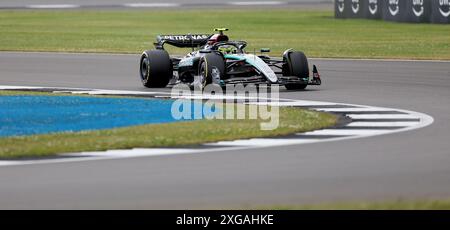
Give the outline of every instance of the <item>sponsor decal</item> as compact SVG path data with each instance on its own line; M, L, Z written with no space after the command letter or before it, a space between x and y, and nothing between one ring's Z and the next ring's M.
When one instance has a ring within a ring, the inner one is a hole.
M400 9L399 4L399 0L389 0L389 4L388 7L389 11L392 16L396 16L399 13Z
M369 0L369 6L368 4L369 10L369 12L373 15L375 15L377 13L378 9L378 0Z
M161 35L162 39L169 40L186 41L192 40L190 39L192 38L194 40L201 40L206 39L210 36L208 35Z
M412 9L415 16L418 17L422 16L424 13L424 0L412 0Z
M337 6L340 13L343 13L345 8L344 1L345 0L337 0Z
M193 59L195 58L185 58L187 59L183 59L179 62L178 66L181 67L188 66L192 66L193 64Z
M442 16L447 17L449 17L450 15L450 0L439 0L439 10ZM446 7L446 11L445 9Z
M359 11L360 6L359 5L359 0L352 0L352 10L354 14L357 14Z
M274 72L263 60L256 56L252 54L247 54L246 57L246 61L251 64L253 65L265 75L272 83L275 83L279 80Z

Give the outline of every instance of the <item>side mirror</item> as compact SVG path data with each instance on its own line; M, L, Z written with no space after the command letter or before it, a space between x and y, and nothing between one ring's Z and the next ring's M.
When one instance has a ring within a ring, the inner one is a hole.
M262 53L269 53L270 52L270 48L261 48L260 51Z

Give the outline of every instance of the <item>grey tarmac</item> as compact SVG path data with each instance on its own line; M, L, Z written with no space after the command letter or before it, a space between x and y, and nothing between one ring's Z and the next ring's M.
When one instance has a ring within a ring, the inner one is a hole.
M342 141L234 151L93 161L0 167L0 209L190 209L213 208L247 208L274 205L318 203L340 201L439 198L448 198L450 194L450 143L448 139L450 132L450 62L412 61L385 61L310 59L310 63L318 64L324 83L321 87L310 87L304 91L282 91L280 97L286 98L360 104L418 111L431 115L435 122L428 127L407 132ZM0 56L0 85L50 86L131 90L143 91L137 75L139 55L28 53L2 52Z

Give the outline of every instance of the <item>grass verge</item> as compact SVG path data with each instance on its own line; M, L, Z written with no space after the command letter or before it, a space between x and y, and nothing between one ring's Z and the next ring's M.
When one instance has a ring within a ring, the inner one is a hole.
M374 202L370 202L366 201L362 202L337 203L323 204L301 205L295 206L295 205L263 207L262 209L277 210L450 210L450 199L421 200L409 200L399 199L394 201Z
M311 11L287 9L268 10L241 10L237 9L217 10L176 10L141 11L0 11L0 51L43 51L88 52L138 53L151 48L157 34L211 33L213 27L228 27L231 38L237 40L245 40L249 42L248 52L263 47L272 47L274 57L289 48L305 51L309 56L316 57L367 58L450 59L450 25L412 24L387 22L379 20L354 19L350 20L334 19L332 11ZM186 53L180 51L170 50L182 54Z
M0 159L4 159L49 156L61 153L87 151L102 151L110 149L126 149L140 147L144 148L157 147L168 147L199 144L203 143L257 137L262 137L286 135L298 132L303 132L331 126L337 123L337 119L334 115L307 110L281 107L279 115L279 128L268 131L260 130L260 123L265 121L261 119L225 120L199 120L183 122L144 125L104 130L58 133L38 135L0 138ZM31 92L0 91L0 95L27 95ZM33 92L32 95L48 95L50 94Z

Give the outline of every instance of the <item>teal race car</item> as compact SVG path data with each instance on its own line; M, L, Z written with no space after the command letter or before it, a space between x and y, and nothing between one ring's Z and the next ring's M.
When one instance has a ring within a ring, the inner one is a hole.
M223 86L230 84L264 84L268 85L275 84L283 85L289 90L305 89L309 85L321 85L321 80L316 65L313 66L312 77L310 79L310 71L307 58L304 53L290 49L286 50L278 60L267 55L270 49L264 48L260 50L260 55L245 52L246 41L230 41L228 36L223 33L229 29L223 28L216 28L216 34L158 35L155 44L155 49L144 51L140 59L140 77L144 87L158 88L181 83L196 87L204 88L207 84L216 84ZM192 48L192 51L183 57L171 57L163 47L167 44L182 48Z

